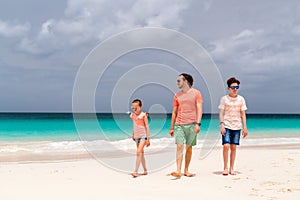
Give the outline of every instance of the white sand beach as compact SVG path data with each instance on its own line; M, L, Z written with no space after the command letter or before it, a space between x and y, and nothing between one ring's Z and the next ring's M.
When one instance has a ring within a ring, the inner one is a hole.
M0 199L7 200L11 200L28 199L33 200L37 199L50 200L70 199L75 200L87 199L91 200L95 199L128 199L132 200L153 199L259 199L293 199L298 200L300 196L300 149L295 146L291 148L273 147L269 148L239 148L237 153L236 168L237 176L222 176L222 157L220 148L214 149L209 156L202 160L198 158L199 152L195 151L193 157L191 164L190 171L197 174L195 177L181 177L181 179L175 179L169 175L175 168L175 163L157 172L151 173L146 176L141 176L135 179L126 173L121 173L104 166L91 157L85 156L54 160L40 159L44 161L26 161L26 160L15 162L9 161L0 163Z

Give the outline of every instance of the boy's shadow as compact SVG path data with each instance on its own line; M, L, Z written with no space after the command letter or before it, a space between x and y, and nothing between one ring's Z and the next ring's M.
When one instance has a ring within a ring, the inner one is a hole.
M226 176L228 175L223 175L223 171L214 171L213 174L218 175ZM237 171L235 171L236 175L243 174L241 172ZM227 174L233 176L235 175Z

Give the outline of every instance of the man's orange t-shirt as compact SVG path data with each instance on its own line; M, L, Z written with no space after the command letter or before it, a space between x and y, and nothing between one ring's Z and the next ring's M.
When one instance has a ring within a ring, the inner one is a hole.
M178 125L185 125L195 123L200 123L196 121L197 119L197 103L203 103L202 97L200 91L197 90L193 88L192 88L186 92L182 92L182 91L176 93L174 97L173 106L177 106L178 110L176 119L175 124Z

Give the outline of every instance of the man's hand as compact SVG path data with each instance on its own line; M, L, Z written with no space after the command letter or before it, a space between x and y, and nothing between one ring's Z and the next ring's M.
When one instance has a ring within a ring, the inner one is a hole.
M195 124L194 129L194 133L197 134L200 132L200 128L199 124Z
M170 129L169 133L172 138L174 135L174 129Z

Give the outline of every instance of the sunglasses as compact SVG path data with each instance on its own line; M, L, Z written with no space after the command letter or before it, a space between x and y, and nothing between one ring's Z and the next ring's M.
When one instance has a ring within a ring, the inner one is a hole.
M181 82L180 78L179 80L178 78L177 83ZM183 81L187 79L183 78L182 81Z
M230 86L230 87L232 90L237 89L239 89L239 86Z
M136 108L132 108L132 110L136 111L138 109Z

